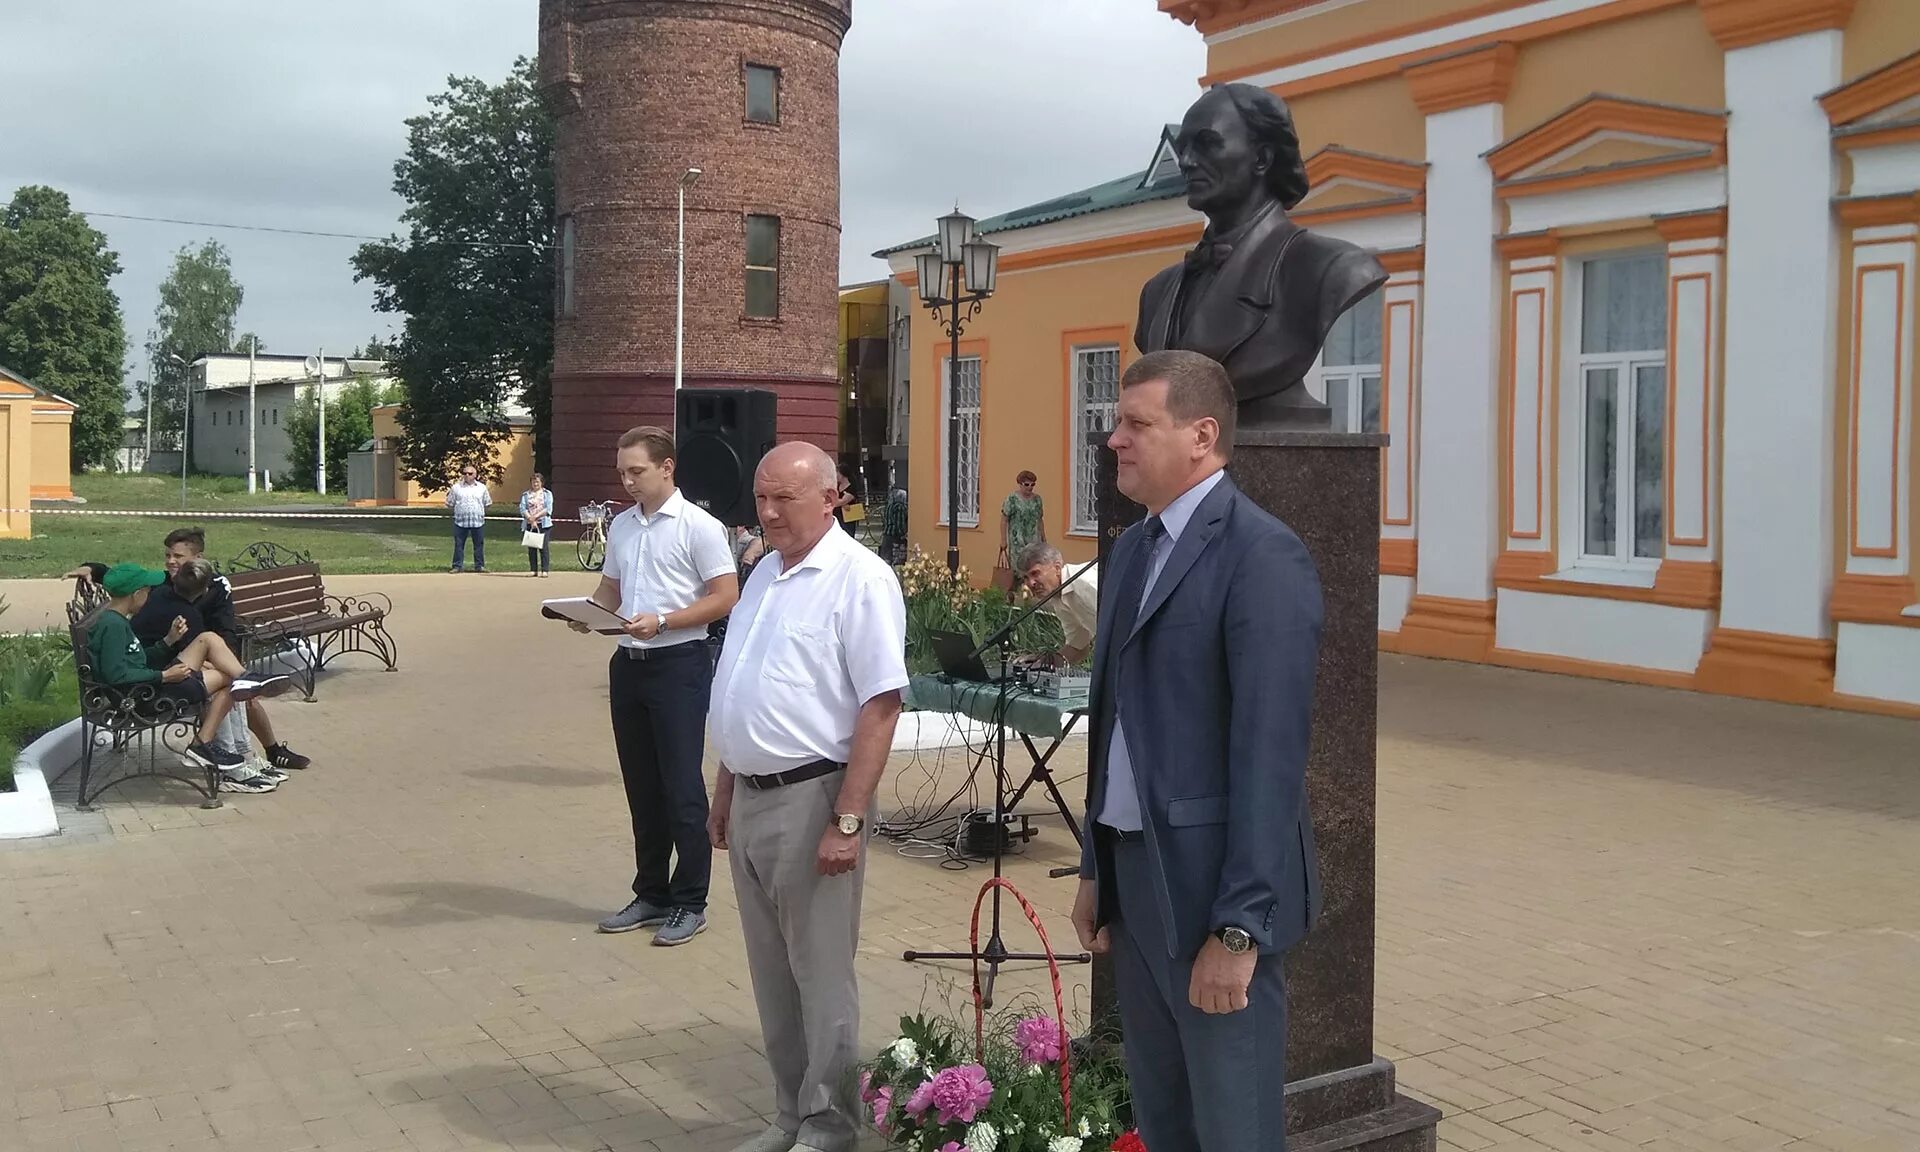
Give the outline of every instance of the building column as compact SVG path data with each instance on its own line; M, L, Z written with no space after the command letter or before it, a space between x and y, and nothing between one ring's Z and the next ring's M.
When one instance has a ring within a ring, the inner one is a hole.
M1726 253L1726 213L1718 211L1659 220L1656 225L1668 245L1668 331L1665 550L1654 587L1706 609L1718 606L1720 586L1719 523L1721 462L1719 437L1715 435L1722 399L1721 360L1724 343L1722 323Z
M1500 454L1505 481L1501 489L1500 555L1495 567L1496 584L1504 578L1539 578L1557 570L1556 439L1553 416L1557 409L1560 316L1558 244L1552 236L1530 234L1501 241L1497 247L1506 267L1500 371L1503 417Z
M1835 691L1845 695L1920 706L1920 594L1913 577L1913 457L1915 362L1914 356L1916 275L1920 261L1920 222L1911 193L1897 197L1842 204L1841 219L1849 230L1848 295L1850 317L1848 369L1843 379L1845 520L1840 551L1845 564L1833 587L1829 611L1838 628Z
M1494 238L1501 229L1492 173L1482 156L1504 139L1503 104L1517 55L1512 44L1496 43L1411 65L1404 72L1416 104L1426 116L1426 256L1419 344L1418 446L1414 458L1421 539L1413 594L1392 649L1416 654L1468 660L1483 660L1492 648L1494 608L1492 570L1500 539L1497 487L1499 446L1496 344L1501 327L1495 310L1498 286Z
M1835 383L1838 244L1829 204L1835 189L1835 163L1828 122L1817 97L1841 82L1841 31L1852 1L1807 3L1791 20L1779 19L1780 5L1762 0L1701 0L1702 14L1724 49L1728 133L1728 205L1720 620L1697 672L1703 690L1813 704L1831 696L1834 653L1826 607L1833 573Z
M1379 631L1397 633L1411 600L1418 566L1417 495L1417 437L1424 256L1419 250L1382 256L1391 276L1383 288L1381 429L1390 439L1381 456Z

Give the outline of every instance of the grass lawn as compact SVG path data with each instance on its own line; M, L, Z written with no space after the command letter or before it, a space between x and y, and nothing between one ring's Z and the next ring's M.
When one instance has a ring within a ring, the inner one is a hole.
M338 508L346 514L344 495L294 491L246 494L244 477L189 477L189 512L180 516L147 517L35 514L31 540L0 539L0 578L56 577L85 561L139 561L157 566L162 558L162 538L175 527L191 524L206 530L208 557L224 564L254 542L269 541L309 553L325 573L389 573L445 571L451 558L451 524L443 510L365 509L356 511L408 515L418 520L259 520L195 517L194 512L236 512L293 507L305 509ZM97 474L74 477L74 491L96 509L178 511L180 503L178 477ZM490 568L517 572L526 566L516 523L491 521L486 528ZM554 541L553 560L566 570L575 566L572 543ZM497 505L493 513L512 515L511 506Z

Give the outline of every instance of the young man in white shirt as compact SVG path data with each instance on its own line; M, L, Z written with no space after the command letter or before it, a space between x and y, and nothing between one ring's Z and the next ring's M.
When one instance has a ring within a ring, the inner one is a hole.
M664 428L645 426L629 430L619 441L616 460L622 483L635 504L610 523L602 578L593 599L630 621L611 662L609 673L612 724L634 832L636 867L631 904L598 924L602 932L617 933L653 926L655 945L672 946L688 942L705 927L712 852L707 833L708 806L702 769L706 718L713 667L706 626L728 615L738 598L738 580L725 529L712 515L686 499L674 485L675 445Z
M866 848L877 785L883 774L905 686L905 606L893 570L834 523L838 484L833 460L814 445L791 441L768 452L755 474L756 505L769 551L751 574L729 627L711 697L713 739L721 762L709 822L713 845L729 851L748 961L776 1091L777 1121L766 1131L734 1152L851 1152L859 1129L851 1085L859 1038L859 1000L854 968Z

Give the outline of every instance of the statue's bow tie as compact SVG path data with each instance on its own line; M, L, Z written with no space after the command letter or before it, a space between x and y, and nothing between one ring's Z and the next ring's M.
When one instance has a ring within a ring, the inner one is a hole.
M1217 267L1224 264L1232 252L1232 245L1224 242L1203 240L1185 256L1186 267L1195 270L1203 270Z

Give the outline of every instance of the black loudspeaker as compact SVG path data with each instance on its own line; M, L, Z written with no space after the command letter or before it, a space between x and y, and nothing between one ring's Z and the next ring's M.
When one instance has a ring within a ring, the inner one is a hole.
M775 443L777 420L777 394L769 390L723 388L682 388L676 396L676 483L686 497L730 527L757 523L753 490L753 474L763 456Z

